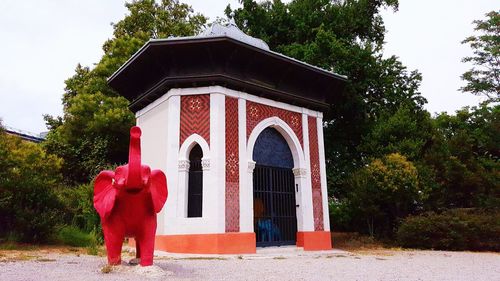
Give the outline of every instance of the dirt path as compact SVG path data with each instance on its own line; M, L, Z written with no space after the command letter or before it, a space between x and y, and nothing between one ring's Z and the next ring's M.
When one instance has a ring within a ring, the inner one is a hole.
M90 256L75 252L56 252L46 251L0 252L0 280L10 281L23 280L180 280L455 280L500 280L500 253L445 252L437 251L394 251L390 250L359 252L331 251L312 253L281 251L277 250L270 253L242 256L204 256L162 255L155 258L155 266L143 268L139 266L122 265L114 268L108 273L100 272L106 262L104 257ZM123 259L130 259L126 253Z

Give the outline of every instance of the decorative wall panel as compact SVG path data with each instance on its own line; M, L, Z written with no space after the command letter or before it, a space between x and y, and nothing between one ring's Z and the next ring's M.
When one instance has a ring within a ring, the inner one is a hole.
M184 143L185 139L191 135L196 133L206 140L210 146L210 95L206 95L197 95L181 96L180 128L180 146Z
M313 206L314 225L315 231L324 231L323 216L322 200L321 183L320 170L319 153L318 138L317 125L317 118L311 117L309 115L308 120L309 143L310 159L311 183L312 188Z
M258 123L267 118L277 116L289 125L295 133L303 147L302 124L302 118L300 113L293 112L257 103L249 101L247 101L247 141L252 131Z
M225 99L225 135L226 171L226 185L225 208L225 212L226 216L225 221L225 228L226 232L239 232L239 215L240 211L239 200L239 156L238 125L238 99L227 97Z

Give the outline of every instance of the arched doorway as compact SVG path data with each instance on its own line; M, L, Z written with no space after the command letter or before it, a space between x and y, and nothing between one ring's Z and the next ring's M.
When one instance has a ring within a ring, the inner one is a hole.
M295 192L294 177L292 169L294 165L292 153L286 141L283 137L276 129L268 127L261 132L256 140L253 151L253 159L256 163L253 176L254 218L254 230L256 234L257 246L291 245L296 243L296 238L297 226Z

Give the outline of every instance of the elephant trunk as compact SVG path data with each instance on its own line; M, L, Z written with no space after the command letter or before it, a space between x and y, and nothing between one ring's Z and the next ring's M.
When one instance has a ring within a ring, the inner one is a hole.
M140 143L141 131L139 127L135 126L131 128L130 133L129 159L128 168L127 183L127 187L132 188L137 188L141 187L141 148Z

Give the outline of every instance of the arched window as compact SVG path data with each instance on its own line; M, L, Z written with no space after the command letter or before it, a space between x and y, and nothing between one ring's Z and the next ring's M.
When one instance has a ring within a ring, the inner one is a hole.
M202 217L202 205L203 183L203 179L202 162L203 153L200 145L196 144L192 149L189 155L189 166L188 189L188 217Z

